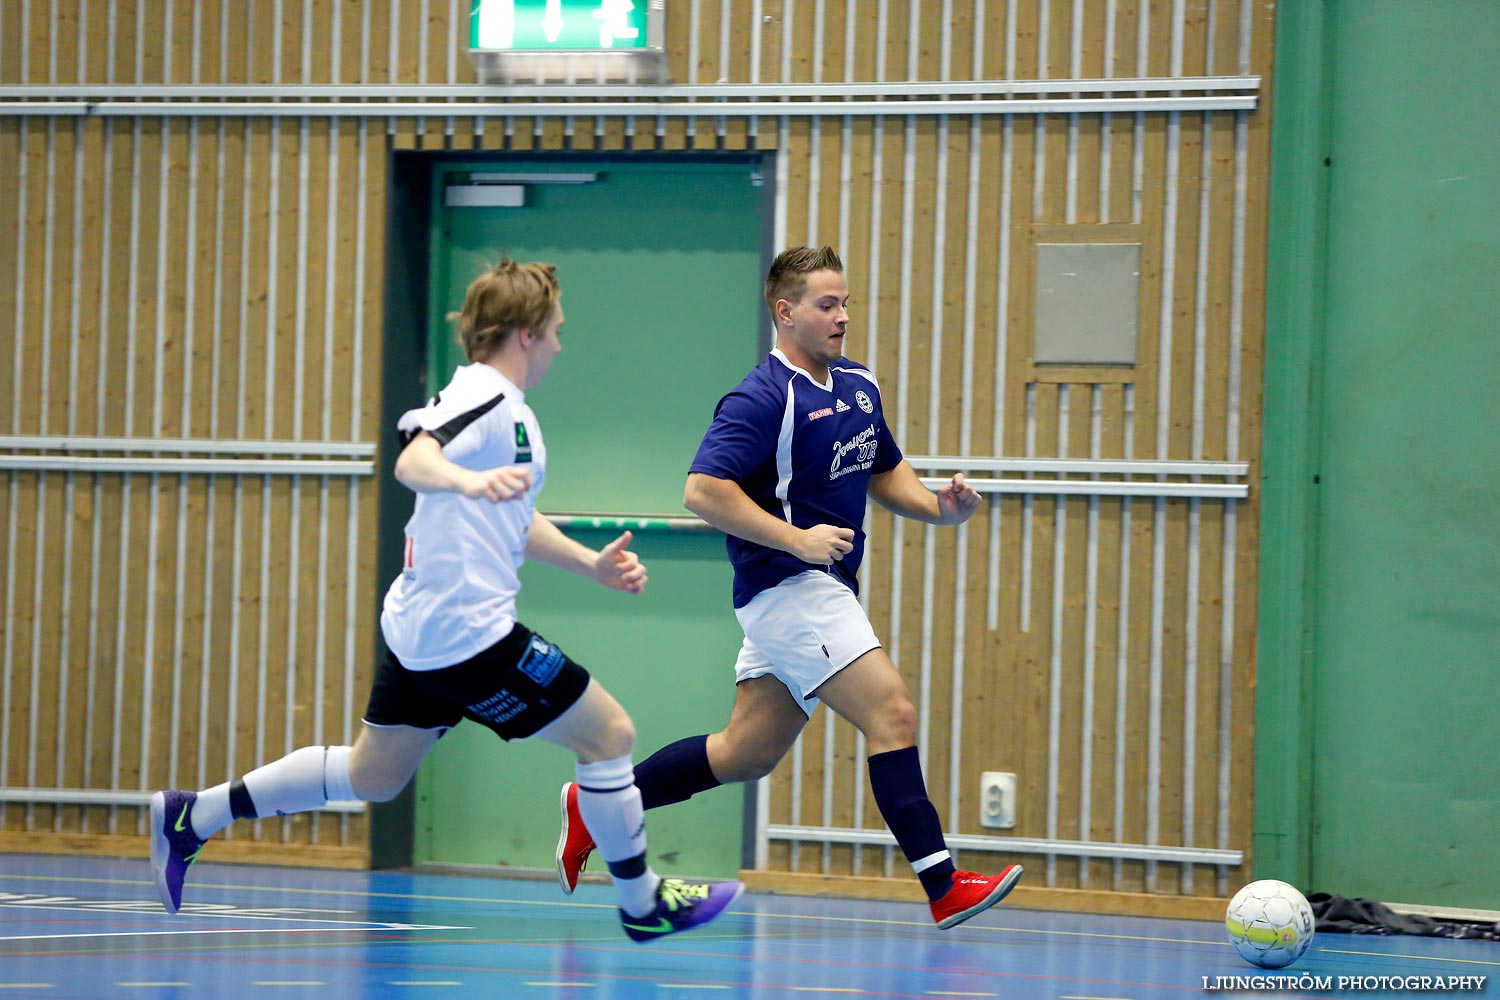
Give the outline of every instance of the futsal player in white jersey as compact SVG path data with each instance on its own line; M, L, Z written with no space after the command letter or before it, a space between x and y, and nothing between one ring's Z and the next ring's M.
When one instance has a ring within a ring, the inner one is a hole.
M730 719L724 730L667 745L635 768L636 781L646 809L677 802L723 783L754 780L769 774L794 742L820 701L858 727L869 743L869 777L878 808L928 895L933 917L941 929L951 927L995 904L1011 891L1023 872L1018 864L990 876L956 870L945 844L940 820L926 793L916 742L916 714L907 687L877 638L857 597L857 574L865 543L863 527L868 497L901 516L940 525L962 524L980 507L981 497L957 475L937 493L927 490L902 456L883 417L880 388L871 371L843 356L849 294L841 261L832 247L788 249L771 264L764 291L776 328L776 347L719 405L691 466L683 504L725 533L734 573L733 603L746 637L736 663L737 691ZM574 782L562 791L562 833L556 858L560 882L571 893L596 839Z
M438 738L467 717L508 740L539 736L576 752L577 807L595 836L619 894L621 923L632 940L644 941L702 925L723 911L742 889L740 882L693 882L660 878L648 867L641 798L632 778L633 724L616 700L561 650L517 621L518 568L527 557L589 577L607 587L638 595L647 583L646 571L629 547L629 531L597 552L570 539L535 510L546 476L546 444L524 394L540 383L561 348L558 332L564 320L554 266L503 260L471 283L457 322L469 363L425 407L405 413L398 425L403 444L394 473L418 497L405 530L403 569L386 594L380 627L389 653L378 667L361 731L353 746L309 746L224 784L199 792L167 790L151 796L151 856L158 890L167 912L179 911L184 876L208 838L234 820L302 812L341 800L388 801L401 791Z

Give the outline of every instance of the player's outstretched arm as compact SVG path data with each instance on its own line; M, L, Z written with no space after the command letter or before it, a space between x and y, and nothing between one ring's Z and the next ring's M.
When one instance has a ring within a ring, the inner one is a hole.
M648 581L646 569L634 552L628 549L633 534L627 531L597 552L569 537L540 513L534 513L525 551L527 557L595 580L606 587L634 594L642 593Z
M495 502L512 499L522 495L530 488L531 471L520 467L502 467L478 472L461 467L445 458L438 440L423 430L403 450L396 461L395 476L400 483L417 493L457 492L473 499L483 498Z
M872 475L868 489L869 495L885 508L899 515L931 524L952 525L962 523L970 518L982 503L981 495L965 483L962 473L955 474L950 482L935 494L925 487L908 462L902 460L896 467L884 473Z
M854 530L826 524L801 529L768 513L755 504L737 483L700 473L690 473L684 495L684 506L720 530L755 543L787 552L812 565L826 565L841 559L853 549Z

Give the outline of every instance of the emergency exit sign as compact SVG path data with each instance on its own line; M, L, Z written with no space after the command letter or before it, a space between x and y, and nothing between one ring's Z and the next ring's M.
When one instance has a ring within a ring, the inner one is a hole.
M647 0L473 0L471 11L470 50L498 52L544 52L548 51L601 52L646 49L649 45Z

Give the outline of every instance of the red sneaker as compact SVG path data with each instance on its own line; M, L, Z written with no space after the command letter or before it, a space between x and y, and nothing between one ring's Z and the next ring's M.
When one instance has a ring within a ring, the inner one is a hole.
M930 903L932 915L940 929L948 929L987 909L1002 900L1015 886L1023 872L1021 865L1011 864L997 875L989 876L963 871L955 871L952 876L953 885L942 897Z
M566 894L572 894L577 884L580 874L586 866L588 856L595 849L595 844L585 825L578 807L578 792L576 784L570 782L562 786L560 801L561 811L561 831L555 854L556 868L560 885Z

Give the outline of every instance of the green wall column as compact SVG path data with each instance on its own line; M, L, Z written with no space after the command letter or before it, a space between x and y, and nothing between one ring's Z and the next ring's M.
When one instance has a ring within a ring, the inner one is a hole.
M1327 159L1330 153L1331 83L1329 8L1320 0L1278 6L1272 138L1263 441L1260 486L1261 544L1256 692L1253 870L1255 878L1274 877L1305 887L1311 880L1312 737L1317 515L1315 475L1318 464L1320 378L1323 351L1328 198Z

